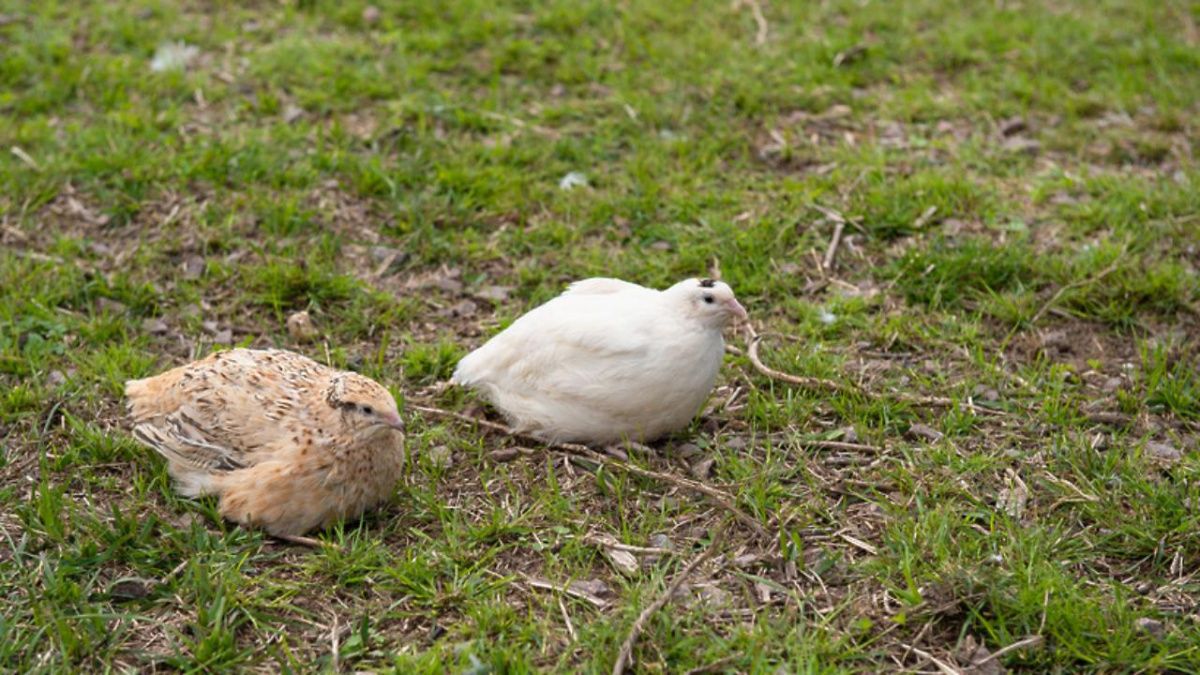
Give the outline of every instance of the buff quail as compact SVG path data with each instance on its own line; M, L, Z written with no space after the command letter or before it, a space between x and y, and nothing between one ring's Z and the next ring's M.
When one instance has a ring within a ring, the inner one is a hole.
M217 353L153 377L125 382L125 391L137 439L165 457L178 491L185 496L218 495L221 516L246 526L260 527L275 536L292 537L360 514L389 498L403 466L403 422L393 397L383 386L358 374L331 369L299 354L280 350L236 349Z

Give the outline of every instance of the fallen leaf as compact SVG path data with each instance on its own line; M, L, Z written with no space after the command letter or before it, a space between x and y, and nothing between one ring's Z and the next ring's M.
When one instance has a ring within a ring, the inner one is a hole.
M293 339L300 342L306 342L311 340L316 337L317 333L308 311L302 311L291 314L286 321L286 325L289 336Z
M142 323L142 331L157 335L166 334L170 330L168 325L162 319L154 318L147 318Z
M122 600L133 600L145 598L149 595L150 591L147 584L140 580L132 579L124 579L118 581L111 586L109 590L109 594L113 599Z
M203 274L206 268L206 263L203 257L196 255L191 255L182 264L182 270L184 278L192 280L200 278Z
M612 549L605 549L605 555L614 568L619 572L627 576L633 576L637 574L639 570L639 564L637 559L634 555L627 551Z
M502 448L491 451L488 456L494 461L500 463L504 463L512 461L519 457L522 454L519 448Z
M1173 462L1181 459L1182 454L1179 449L1168 443L1153 441L1145 443L1144 449L1144 454L1153 459L1169 462Z
M917 423L910 426L906 434L910 438L917 440L923 440L931 442L937 442L945 436L941 432L921 423Z
M1161 621L1147 617L1142 617L1136 620L1135 625L1138 630L1155 638L1161 638L1165 636L1166 632L1165 624Z
M563 176L559 182L559 188L566 191L570 191L578 187L589 187L589 182L585 174L576 171L572 171Z
M589 580L577 580L572 582L568 587L572 590L597 597L611 596L613 593L610 588L603 580L597 579L591 579Z
M712 458L708 458L699 461L691 465L690 470L691 473L696 479L703 480L707 478L711 472L715 460Z
M502 302L508 300L513 287L505 286L493 286L485 286L475 293L476 297L497 302Z
M431 464L436 467L442 469L450 468L454 464L453 454L450 448L444 445L439 445L432 448L427 452L427 456Z

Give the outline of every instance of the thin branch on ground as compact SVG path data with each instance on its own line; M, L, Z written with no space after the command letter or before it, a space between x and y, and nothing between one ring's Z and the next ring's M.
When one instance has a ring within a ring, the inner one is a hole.
M313 548L330 547L336 549L341 548L336 544L309 537L294 535L272 534L270 536L281 541Z
M565 604L560 596L558 600L559 607L562 614L569 638L573 642L577 641L578 637Z
M800 440L796 442L802 446L807 448L835 450L857 451L875 453L880 453L886 451L883 447L866 444L841 441L813 440Z
M820 378L794 375L773 369L765 365L759 355L759 343L768 333L759 334L747 322L746 329L749 339L746 354L757 371L772 379L815 390L821 390L837 393L846 393L857 394L867 398L878 399L883 396L854 386L844 385L834 381ZM918 406L951 408L960 406L977 413L1000 416L1005 415L1005 411L982 407L968 401L961 402L944 397L916 395L893 391L889 396L898 401Z
M1000 649L977 661L973 661L973 666L977 667L999 658L1005 654L1018 649L1038 644L1042 642L1043 638L1041 635L1032 635Z
M833 265L845 226L845 220L835 221L835 227L822 262L822 268L827 273L832 270Z
M653 602L642 611L631 627L627 637L621 646L612 670L613 675L622 675L632 658L632 653L638 637L643 630L646 623L652 615L664 606L671 599L694 570L711 558L718 552L723 541L725 530L723 529L717 533L709 547L705 551L695 558L675 577L662 594L657 597Z
M823 390L838 393L857 393L861 390L821 378L794 375L773 369L765 365L758 354L759 344L763 336L756 333L750 325L746 323L747 331L751 337L748 343L746 353L753 366L761 373L773 379L815 390Z
M962 675L962 671L939 659L928 652L922 650L910 645L900 645L910 650L913 653L931 662L945 675Z
M675 485L681 488L702 494L727 511L760 536L767 536L768 532L759 522L743 512L734 505L734 498L727 493L703 483L671 474L648 470L627 462L607 457L581 444L556 442L550 443L529 435L517 432L507 426L463 414L434 407L409 404L408 408L422 412L452 418L482 426L515 438L523 438L545 444L549 448L572 455L584 457L593 462L612 469Z
M750 7L757 29L755 37L755 44L760 46L765 44L767 40L769 30L769 26L758 0L735 0L733 7L735 11L743 7Z

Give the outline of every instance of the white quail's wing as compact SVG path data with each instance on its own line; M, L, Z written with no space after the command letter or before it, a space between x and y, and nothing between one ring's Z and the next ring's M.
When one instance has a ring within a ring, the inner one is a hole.
M577 281L569 285L562 295L599 294L607 294L626 293L647 295L647 297L657 296L659 291L621 280L612 278L597 277Z
M638 291L627 293L567 293L529 312L483 346L462 359L453 379L460 384L489 384L528 396L553 396L576 398L581 392L595 388L597 382L611 381L614 371L624 370L641 363L654 344L658 311L653 295L642 294L647 290L637 286Z

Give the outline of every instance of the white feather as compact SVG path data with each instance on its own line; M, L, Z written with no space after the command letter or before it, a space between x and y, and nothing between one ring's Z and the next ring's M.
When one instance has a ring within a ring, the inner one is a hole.
M451 381L481 391L520 431L553 441L611 442L627 438L646 440L686 427L710 394L723 357L724 345L721 330L729 318L720 307L701 305L703 295L720 294L744 314L726 285L702 287L698 280L688 280L662 292L615 279L597 278L574 283L561 295L527 313L459 363Z

